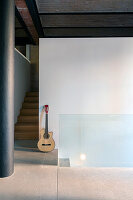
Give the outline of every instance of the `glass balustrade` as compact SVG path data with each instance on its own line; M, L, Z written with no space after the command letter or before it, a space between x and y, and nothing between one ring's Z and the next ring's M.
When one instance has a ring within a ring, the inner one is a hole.
M60 134L59 139L59 166L62 167L133 167L133 115L130 115L102 114L74 115L65 114L59 116L59 130Z

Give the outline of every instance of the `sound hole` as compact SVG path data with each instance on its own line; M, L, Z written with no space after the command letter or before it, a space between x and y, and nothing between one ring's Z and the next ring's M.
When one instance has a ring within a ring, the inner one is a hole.
M42 146L51 146L51 144L42 144Z

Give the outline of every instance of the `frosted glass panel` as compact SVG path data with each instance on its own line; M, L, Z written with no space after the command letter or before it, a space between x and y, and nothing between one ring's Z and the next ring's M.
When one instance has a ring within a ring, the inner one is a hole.
M59 160L60 166L68 166L70 163L70 166L89 167L133 167L133 115L104 115L106 114L100 115L91 114L89 115L59 115L60 127L59 150Z

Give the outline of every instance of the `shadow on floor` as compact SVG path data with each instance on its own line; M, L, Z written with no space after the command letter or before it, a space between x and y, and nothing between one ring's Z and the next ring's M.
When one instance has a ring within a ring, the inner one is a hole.
M55 150L51 152L47 153L41 152L36 148L29 148L15 147L15 160L14 158L15 164L21 164L19 163L24 164L45 165L53 165L57 166L58 164L58 150Z
M15 140L15 148L14 146L15 154L15 164L24 164L41 165L53 165L57 166L58 164L58 150L56 149L51 152L48 153L40 152L37 147L37 140Z
M44 152L40 152L38 148L33 148L19 147L15 147L14 150L16 151L20 151L33 152L37 152L42 153Z
M41 197L38 195L30 195L30 196L25 194L21 195L17 193L16 196L13 192L13 194L9 196L9 194L5 195L5 194L2 195L1 193L1 199L8 200L41 200L39 199L44 200L57 200L57 197L50 196L50 193L48 196L48 194L44 196L41 196Z

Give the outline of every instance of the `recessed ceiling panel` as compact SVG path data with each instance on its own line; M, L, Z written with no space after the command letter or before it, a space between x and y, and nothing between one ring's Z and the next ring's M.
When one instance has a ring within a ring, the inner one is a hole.
M39 13L49 13L68 12L130 12L128 11L132 12L133 10L133 1L131 0L124 0L126 1L118 0L36 0L36 2L38 7Z
M45 37L63 37L133 37L133 28L120 28L122 27L116 28L109 28L105 27L107 28L44 28L44 33Z
M44 27L133 27L133 14L99 14L91 14L87 15L42 15L40 16L43 28Z

